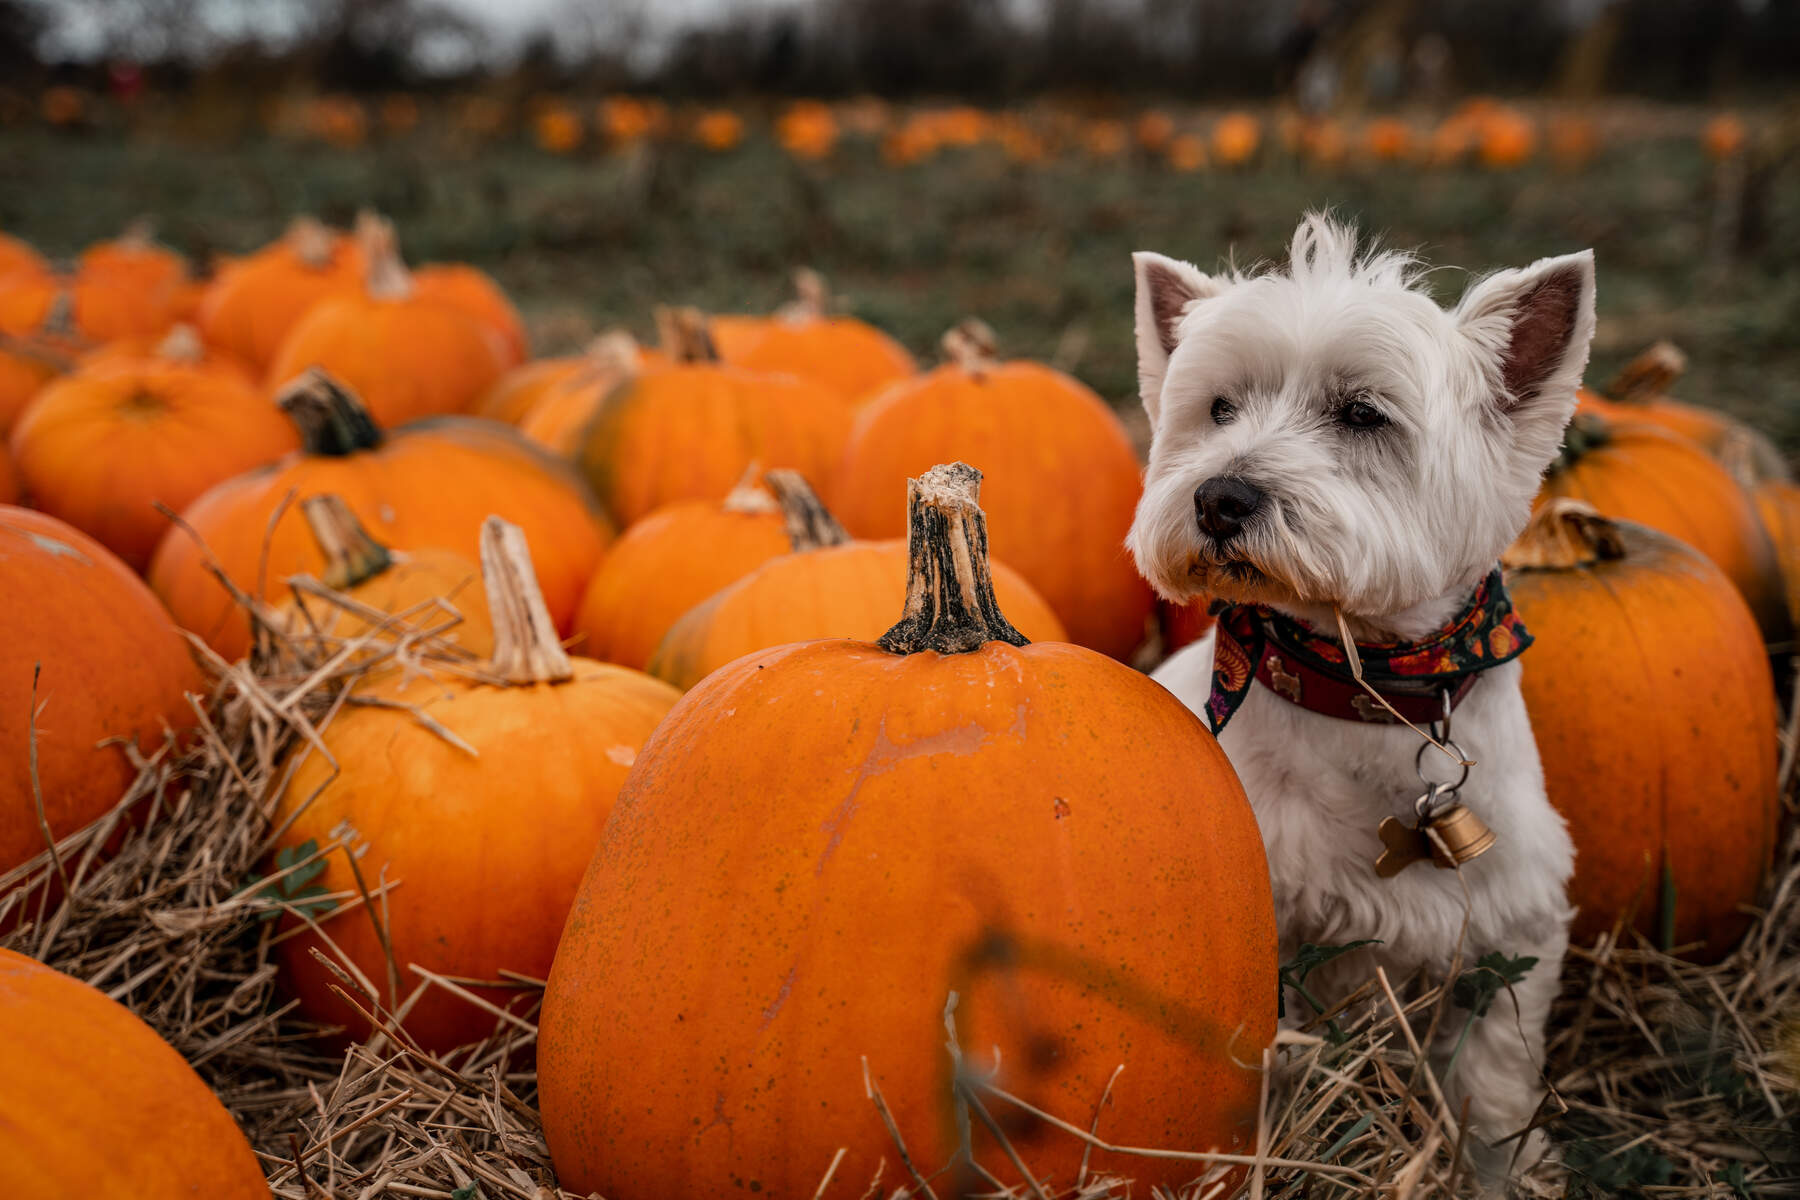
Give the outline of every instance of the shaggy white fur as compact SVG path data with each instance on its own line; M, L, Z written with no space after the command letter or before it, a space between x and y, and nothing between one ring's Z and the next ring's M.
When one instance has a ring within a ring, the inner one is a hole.
M1271 605L1331 632L1340 607L1359 639L1418 639L1453 617L1519 530L1572 411L1595 322L1592 252L1553 258L1477 280L1448 312L1416 288L1422 270L1410 254L1358 252L1355 230L1310 214L1294 234L1288 268L1210 275L1159 254L1136 254L1139 376L1154 434L1143 498L1127 542L1143 575L1168 599L1205 595ZM1541 1138L1516 1139L1540 1102L1544 1026L1566 945L1573 849L1562 820L1549 804L1515 662L1483 673L1454 714L1453 738L1476 764L1459 796L1499 835L1494 849L1454 873L1419 864L1386 881L1373 873L1383 816L1413 820L1418 736L1399 725L1366 725L1310 712L1255 686L1220 738L1254 805L1266 842L1285 956L1302 944L1381 939L1372 954L1396 980L1423 967L1443 977L1460 943L1465 964L1492 950L1539 959L1526 980L1476 1024L1448 1082L1453 1110L1467 1097L1471 1128L1487 1146L1477 1161L1491 1182L1542 1154ZM1239 529L1209 534L1197 518L1197 489L1222 477L1243 481L1263 497ZM1198 712L1211 691L1211 639L1171 658L1155 676ZM1329 995L1367 976L1370 960L1356 955L1314 976ZM1446 1058L1461 1027L1452 1021L1435 1051ZM1452 765L1431 751L1426 770L1448 778Z

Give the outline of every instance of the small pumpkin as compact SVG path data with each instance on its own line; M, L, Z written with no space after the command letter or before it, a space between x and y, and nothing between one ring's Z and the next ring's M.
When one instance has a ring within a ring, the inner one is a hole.
M546 386L516 423L522 436L561 457L573 457L604 401L615 389L645 368L667 364L669 360L659 352L641 347L628 333L613 331L595 338L576 362L575 369Z
M281 342L269 367L269 385L280 388L311 368L324 369L356 391L380 425L393 426L425 416L468 411L507 368L509 352L501 333L461 309L419 293L413 277L400 260L391 224L377 219L365 222L359 231L365 276L361 287L328 295L310 307Z
M970 1143L988 1182L960 1155L945 1014L964 1060L1030 1103L1084 1126L1120 1063L1099 1133L1114 1143L1244 1151L1254 1137L1259 1075L1252 1067L1275 1031L1276 929L1261 837L1236 775L1202 724L1170 694L1120 663L1073 645L1026 642L995 603L974 471L959 464L933 471L912 485L911 567L902 619L876 642L831 639L769 649L716 672L677 704L637 757L570 914L545 994L537 1054L544 1133L563 1186L625 1199L746 1193L806 1197L842 1147L839 1179L866 1181L895 1145L864 1089L873 1080L913 1160L949 1196L1022 1181L979 1124ZM1172 1190L1202 1172L1195 1164L1106 1154L986 1094L981 1097L1028 1168L1063 1188L1082 1168Z
M35 506L84 530L138 571L143 572L170 522L154 505L180 511L214 485L298 448L299 440L292 426L236 366L202 363L200 341L189 327L177 327L150 356L110 353L49 384L33 400L12 431L10 445L25 491Z
M7 435L25 408L44 386L74 364L74 348L63 338L44 336L35 329L15 331L0 325L0 439Z
M509 297L492 277L475 267L458 263L437 263L423 265L412 273L416 296L463 312L496 333L505 347L505 366L509 368L525 362L530 356L529 338L522 318Z
M50 832L59 839L98 818L121 799L137 771L121 747L101 743L115 737L131 740L147 752L160 745L167 729L189 729L195 721L185 695L204 688L186 642L149 589L106 547L53 516L18 508L0 506L0 611L7 613L7 636L0 640L0 876L45 850L32 779L32 746L35 737L37 782Z
M575 647L589 657L643 670L670 627L687 611L771 559L790 552L790 543L781 509L770 493L752 484L755 468L723 501L683 501L656 510L626 531L608 552L588 586L574 624Z
M795 272L796 299L768 318L740 317L713 317L708 325L722 361L751 370L799 375L829 387L856 403L870 398L886 385L917 373L916 363L903 346L884 332L851 316L833 315L833 300L823 277L817 271L805 269Z
M1214 126L1211 136L1212 157L1225 166L1234 167L1244 165L1256 155L1262 141L1262 129L1257 119L1249 113L1239 111L1226 114Z
M487 513L499 513L521 524L535 540L541 585L558 628L567 628L612 531L574 472L494 422L443 417L382 432L355 394L321 372L310 372L284 391L278 402L299 429L302 450L274 463L225 481L202 494L181 516L239 587L266 600L279 593L287 576L322 572L325 561L298 511L289 509L271 526L271 520L293 494L337 493L371 532L385 543L411 551L440 546L473 558L475 531ZM195 631L228 660L245 654L252 644L248 618L206 567L206 558L187 531L175 528L164 536L153 557L148 579L182 626Z
M133 222L118 238L92 245L80 255L72 282L76 326L89 338L98 341L160 333L176 320L187 292L188 270L186 260L174 251L155 243L148 221Z
M1524 661L1523 692L1543 761L1548 797L1569 822L1577 853L1569 899L1579 908L1572 936L1585 945L1631 912L1636 929L1655 944L1697 946L1695 956L1714 962L1733 947L1750 923L1739 907L1754 903L1774 852L1778 813L1774 686L1756 622L1726 575L1690 547L1644 526L1609 519L1578 499L1556 497L1543 504L1505 559L1509 592L1538 644Z
M396 1010L419 983L409 965L461 978L496 980L509 971L542 978L549 968L567 911L627 770L679 693L640 672L565 655L536 586L531 561L520 528L490 517L481 527L481 563L496 634L488 681L455 676L386 678L362 692L373 704L346 708L321 734L335 763L314 751L298 763L276 809L277 849L334 843L344 822L354 828L363 876L400 882L382 900L382 933L361 909L322 922L323 935L302 931L281 946L285 977L307 1015L366 1034L362 1020L330 990L337 978L310 953L330 941L372 983L387 1008ZM494 1027L494 1016L441 989L431 988L408 1011L404 1026L427 1050L442 1051L483 1038ZM319 882L329 892L356 892L342 852L329 854ZM444 737L395 704L423 710L455 738ZM503 1006L519 993L483 988L484 999Z
M493 628L478 568L467 556L433 546L410 552L389 549L371 536L340 496L323 493L300 500L301 512L326 563L320 575L294 577L288 582L296 595L277 610L277 622L292 639L324 639L339 645L355 641L397 618L404 626L448 638L475 657L486 658L493 653Z
M997 557L1017 570L1053 608L1073 641L1123 660L1142 641L1153 598L1123 547L1141 491L1141 469L1124 426L1105 402L1076 380L1045 366L1025 361L1000 362L995 358L992 332L979 322L965 322L945 338L948 361L930 372L891 386L859 413L830 497L848 528L859 537L878 539L904 535L905 514L894 501L908 479L938 462L959 459L980 464L987 477L987 506Z
M765 480L779 498L792 553L769 559L685 613L671 626L651 658L648 670L685 691L722 666L757 651L784 644L828 638L877 638L906 597L910 565L905 541L853 541L797 472L776 470L768 472ZM994 591L1021 631L1036 640L1064 641L1063 626L1041 597L1015 572L998 561L990 563Z
M50 266L47 260L25 240L0 232L0 279L15 272L27 272L41 274L49 273Z
M644 367L608 393L580 441L575 460L609 512L627 526L657 508L683 499L722 500L752 461L798 470L828 490L853 419L853 405L831 389L794 376L765 374L719 363L703 316L694 310L664 310L657 315L670 365Z
M1775 549L1760 522L1753 500L1725 468L1692 442L1653 424L1608 419L1594 411L1576 413L1565 436L1564 449L1547 473L1536 506L1560 496L1586 501L1607 517L1644 524L1688 543L1720 567L1738 588L1770 643L1786 642L1791 632L1784 586Z
M206 341L239 359L260 378L265 375L284 338L311 307L325 297L356 288L363 275L362 257L355 241L308 217L297 217L279 241L225 267L204 290L196 320Z
M153 284L125 275L102 271L65 276L32 273L11 275L0 289L0 330L14 335L37 332L46 337L79 346L96 344L120 338L156 336L166 331L175 320L179 297L178 283Z
M36 1200L84 1200L105 1196L152 1200L266 1200L270 1193L258 1160L231 1115L181 1055L130 1010L94 988L19 953L0 948L0 1058L7 1066L0 1084L0 1194Z

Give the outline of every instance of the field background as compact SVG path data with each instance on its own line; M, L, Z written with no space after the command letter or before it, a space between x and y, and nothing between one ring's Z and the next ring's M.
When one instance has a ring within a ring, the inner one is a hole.
M1101 159L1075 150L1041 163L1014 163L992 145L944 150L923 164L889 165L873 140L846 136L824 162L803 162L782 152L756 114L742 146L722 154L674 141L554 157L519 137L467 148L423 125L415 136L343 148L258 136L223 144L170 132L0 130L0 227L61 256L149 215L163 240L205 263L216 253L241 253L277 235L290 215L309 211L340 224L370 204L396 219L410 260L465 259L495 274L528 317L539 353L569 350L595 329L621 324L648 339L653 303L693 303L714 311L768 311L787 298L791 268L805 264L825 272L847 308L889 330L929 361L940 332L966 314L988 319L1011 354L1041 358L1076 373L1129 415L1135 411L1129 251L1151 247L1207 266L1279 257L1301 211L1328 205L1383 239L1454 268L1431 276L1440 301L1452 301L1474 272L1592 245L1598 255L1600 323L1589 380L1602 385L1625 359L1653 338L1673 338L1692 360L1677 395L1731 411L1772 433L1788 451L1800 450L1800 186L1767 188L1758 229L1740 229L1740 204L1719 202L1727 170L1701 152L1705 108L1615 101L1589 111L1602 140L1595 159L1568 170L1539 157L1514 170L1365 163L1330 169L1270 150L1249 167L1181 172L1135 151ZM1781 118L1773 111L1744 113L1751 129ZM1212 115L1194 112L1180 118L1204 130Z

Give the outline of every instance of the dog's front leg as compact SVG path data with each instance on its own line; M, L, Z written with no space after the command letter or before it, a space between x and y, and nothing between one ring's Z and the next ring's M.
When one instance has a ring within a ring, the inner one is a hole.
M1450 1020L1440 1030L1431 1052L1453 1112L1461 1112L1466 1098L1470 1137L1467 1142L1470 1158L1486 1186L1498 1194L1507 1176L1528 1170L1542 1158L1547 1145L1542 1131L1515 1137L1532 1122L1545 1093L1542 1076L1547 1016L1560 988L1561 965L1567 945L1566 931L1562 930L1535 943L1507 945L1506 953L1538 958L1521 982L1501 991L1485 1015L1477 1018L1459 1009L1451 1010L1466 1021Z

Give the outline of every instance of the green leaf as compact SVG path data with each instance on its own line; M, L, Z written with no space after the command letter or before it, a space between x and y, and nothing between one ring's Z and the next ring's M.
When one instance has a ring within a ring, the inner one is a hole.
M326 871L327 862L320 854L317 839L310 839L304 843L279 850L275 857L276 872L293 871L275 883L265 882L266 876L250 874L243 891L273 902L257 915L257 921L272 921L288 906L302 916L311 917L334 909L337 901L326 898L327 888L312 882Z
M1748 1185L1745 1166L1741 1163L1733 1163L1715 1174L1714 1179L1728 1186L1740 1200L1753 1200L1754 1192Z
M480 1195L480 1190L478 1184L472 1182L452 1191L451 1196L452 1200L476 1200Z
M1366 946L1381 944L1379 939L1364 939L1340 945L1317 945L1309 942L1301 945L1292 961L1281 965L1278 971L1278 1016L1285 1017L1285 992L1292 986L1311 1002L1304 989L1305 981L1312 971L1343 955Z
M1572 1176L1567 1196L1572 1200L1629 1195L1643 1196L1645 1188L1666 1186L1674 1177L1673 1163L1644 1144L1614 1154L1597 1141L1584 1139L1569 1143L1565 1151L1565 1164Z
M1376 1116L1372 1113L1366 1113L1361 1117L1342 1135L1331 1144L1320 1156L1320 1161L1327 1163L1333 1162L1338 1155L1366 1131L1373 1123Z
M1455 982L1452 989L1452 1000L1457 1006L1470 1011L1477 1018L1485 1016L1498 994L1507 986L1519 984L1539 960L1532 956L1511 957L1496 951L1481 957L1473 968L1463 973Z

